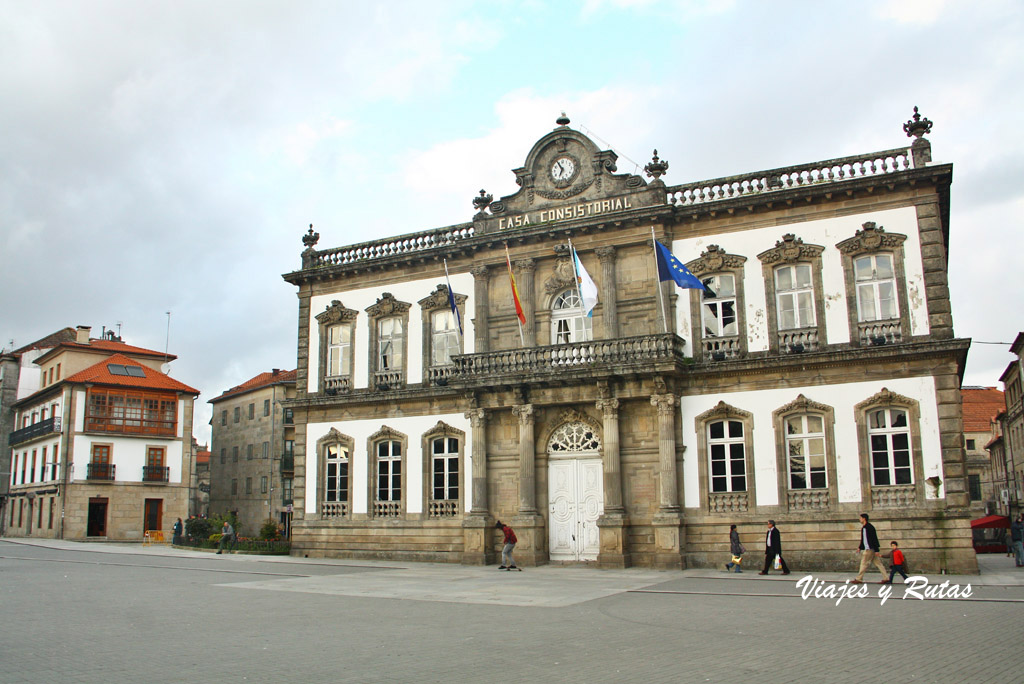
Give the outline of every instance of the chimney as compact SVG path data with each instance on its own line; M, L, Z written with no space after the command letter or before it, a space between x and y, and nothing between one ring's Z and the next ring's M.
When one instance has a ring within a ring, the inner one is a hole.
M91 327L87 326L79 325L76 329L76 343L81 344L88 344L90 339Z
M275 368L273 369L272 370L272 375L275 376L279 374L280 370L280 369Z

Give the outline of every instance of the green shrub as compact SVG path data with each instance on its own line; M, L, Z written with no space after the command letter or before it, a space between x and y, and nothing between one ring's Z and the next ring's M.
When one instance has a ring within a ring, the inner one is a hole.
M263 523L260 530L258 539L266 541L273 541L279 539L278 524L273 518L267 518Z

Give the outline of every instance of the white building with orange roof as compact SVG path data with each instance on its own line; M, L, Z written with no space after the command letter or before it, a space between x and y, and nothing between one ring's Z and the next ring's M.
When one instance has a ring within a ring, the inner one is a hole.
M7 535L76 539L139 540L161 536L177 518L188 516L193 463L192 442L193 404L199 391L165 375L166 364L177 357L125 344L113 334L92 340L89 327L80 326L74 341L60 343L34 360L41 374L40 389L14 403L16 428L8 439L11 450L10 494L4 522Z

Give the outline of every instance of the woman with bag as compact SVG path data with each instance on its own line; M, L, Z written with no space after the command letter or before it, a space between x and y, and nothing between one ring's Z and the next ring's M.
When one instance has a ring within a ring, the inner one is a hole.
M745 550L739 539L736 524L730 525L730 547L732 558L731 562L727 563L725 566L727 572L735 568L734 572L738 573L742 572L740 565L742 561L742 556Z

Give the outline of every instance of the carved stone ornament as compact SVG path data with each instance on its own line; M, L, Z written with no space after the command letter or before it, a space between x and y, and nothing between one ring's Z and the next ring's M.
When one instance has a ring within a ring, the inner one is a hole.
M594 178L590 178L564 190L547 191L536 188L532 189L536 194L546 199L553 200L562 200L580 194L589 188L594 182Z
M911 398L892 392L886 388L883 389L871 397L855 405L856 411L861 411L871 407L893 406L897 406L908 409L917 406L917 402Z
M777 241L775 247L757 255L764 264L789 263L809 260L820 256L824 252L824 247L813 245L805 245L801 239L792 234L786 234L781 241Z
M659 159L657 149L654 149L652 161L646 165L645 164L644 170L647 176L654 178L654 184L661 184L660 177L666 173L669 167L669 163L667 161Z
M919 139L924 135L930 133L933 123L927 118L922 119L919 113L917 105L913 109L914 113L912 119L907 121L902 127L908 137L915 137Z
M464 413L464 417L470 420L471 426L476 429L483 427L485 423L486 415L486 410L482 408L470 408Z
M424 438L428 439L437 437L448 436L463 438L465 437L465 432L459 429L453 427L442 421L438 421L437 424L423 435Z
M404 440L406 435L396 430L385 425L381 425L383 426L376 432L369 437L370 441L374 442L387 439Z
M807 398L801 393L795 400L775 411L776 415L785 415L793 413L806 413L811 412L822 413L826 413L832 410L830 406L816 402Z
M417 302L424 311L431 311L450 308L448 293L448 288L446 284L438 284L435 290L427 297ZM467 299L467 295L454 294L454 298L457 306L461 307Z
M402 314L408 312L412 304L397 301L391 293L385 292L375 303L366 309L367 313L374 318L381 318L397 314Z
M618 399L614 398L608 399L598 399L595 404L596 407L606 419L615 417L617 415L620 403Z
M844 254L851 255L866 252L871 252L881 249L892 249L900 247L906 239L906 235L886 233L883 227L877 226L875 222L865 222L861 230L856 231L855 236L837 244L837 248Z
M650 397L651 404L656 407L658 414L663 416L672 415L677 407L680 403L680 398L672 394L657 394Z
M312 249L316 245L319 240L320 235L318 232L314 232L313 228L313 224L310 224L308 232L302 236L302 241L307 249Z
M325 435L316 441L317 452L319 452L325 444L339 444L351 447L354 445L354 439L341 433L335 428L331 428Z
M506 206L504 202L499 200L491 203L489 207L492 215L502 213L506 210Z
M701 414L696 417L697 422L700 423L716 420L723 420L730 419L743 420L752 418L752 414L720 401L715 407Z
M482 188L479 192L479 196L474 198L472 201L473 206L478 212L483 213L492 202L493 200L493 195L489 194Z
M532 404L520 404L512 407L512 413L517 416L521 425L527 425L533 422L534 418L534 408Z
M575 274L571 259L571 254L567 245L560 244L553 247L556 254L556 261L553 274L545 281L544 290L549 295L554 295L563 290L576 284Z
M727 253L717 245L709 245L708 249L697 259L688 263L687 268L696 276L706 273L712 273L724 270L736 270L741 269L747 257Z
M561 426L566 424L581 423L586 424L596 431L598 427L592 419L582 412L576 409L565 409L557 414L552 423L557 426Z
M355 320L358 315L357 311L345 308L339 300L332 300L330 304L326 307L325 311L317 315L316 318L319 323L330 325L345 322L350 322Z

